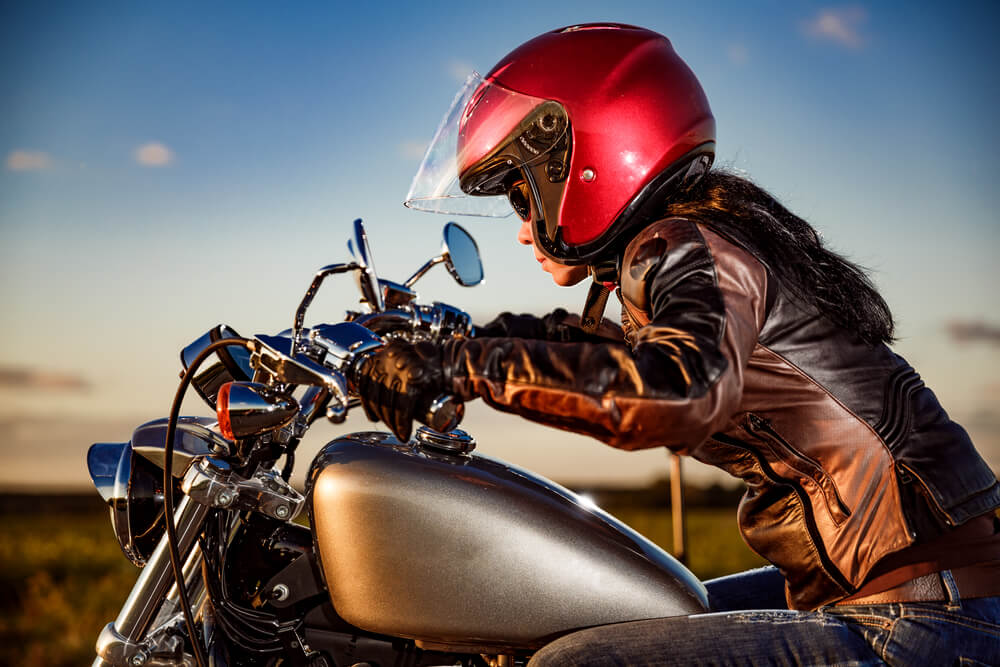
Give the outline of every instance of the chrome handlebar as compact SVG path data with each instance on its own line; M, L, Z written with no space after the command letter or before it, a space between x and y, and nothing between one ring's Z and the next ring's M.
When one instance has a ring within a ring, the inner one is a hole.
M453 337L464 337L470 335L473 328L468 314L450 305L440 302L435 302L430 305L412 304L395 309L360 315L352 321L374 332L381 334L403 333L405 338L412 341L421 340L443 341Z
M363 222L358 218L353 224L353 238L347 243L354 261L325 266L316 273L297 309L290 335L276 337L256 336L265 348L254 354L255 379L273 384L321 386L329 396L328 419L337 423L344 420L349 409L359 402L349 392L354 371L362 359L390 339L437 342L470 335L473 327L467 313L443 303L435 302L429 306L417 304L413 284L433 266L442 262L460 285L473 286L482 281L483 273L478 248L473 238L460 226L452 222L444 226L441 253L426 263L403 284L381 279L377 275ZM326 276L354 272L361 294L361 301L369 310L367 314L350 313L346 322L332 325L320 325L309 330L304 328L305 314ZM456 428L464 413L463 403L454 397L443 395L436 398L422 421L435 430L450 430ZM314 391L308 397L311 403L299 406L314 416L322 397ZM301 421L307 426L310 418Z
M463 337L471 334L472 326L469 314L447 304L436 302L430 305L410 304L394 309L354 316L352 320L335 324L323 324L307 329L298 329L275 336L257 335L258 349L251 355L251 364L255 369L255 380L274 385L306 385L325 389L329 399L326 410L327 419L335 423L342 423L351 408L359 404L356 393L353 389L355 372L364 358L385 344L386 339L441 342L454 337ZM434 398L426 415L420 420L435 430L444 432L456 428L464 415L464 405L460 399L448 394ZM307 393L310 414L316 411L316 392Z

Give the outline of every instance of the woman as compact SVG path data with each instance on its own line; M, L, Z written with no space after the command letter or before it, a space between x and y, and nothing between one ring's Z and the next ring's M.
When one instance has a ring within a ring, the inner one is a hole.
M1000 487L961 427L952 422L913 369L889 348L893 326L890 310L861 270L824 247L813 228L745 179L712 169L715 123L700 84L662 36L644 29L611 24L576 26L541 35L508 54L484 80L471 80L443 124L411 189L409 205L438 211L491 213L499 194L523 220L519 235L558 284L573 284L593 275L595 286L579 327L561 311L540 319L505 314L470 338L440 347L392 343L365 365L359 386L367 411L407 438L414 414L444 390L539 422L588 434L624 449L662 446L724 469L748 486L738 516L746 543L777 567L708 583L716 613L595 628L565 636L537 653L532 664L952 664L961 659L1000 663ZM615 341L597 328L608 288L614 288L623 304L623 336Z

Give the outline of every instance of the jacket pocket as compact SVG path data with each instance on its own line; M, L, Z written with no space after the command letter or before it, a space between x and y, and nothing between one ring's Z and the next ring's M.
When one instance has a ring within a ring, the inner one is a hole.
M851 511L841 497L833 480L830 476L816 460L800 451L787 442L773 427L769 421L753 413L747 413L741 424L743 429L757 440L766 444L775 458L795 470L801 477L795 482L805 488L813 484L818 488L834 524L838 526L851 516Z

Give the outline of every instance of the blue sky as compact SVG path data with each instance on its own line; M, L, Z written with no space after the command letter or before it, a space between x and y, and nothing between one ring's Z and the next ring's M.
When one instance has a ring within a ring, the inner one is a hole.
M402 279L436 250L444 218L400 206L425 145L466 72L487 69L511 48L543 31L578 22L608 20L642 25L666 34L702 81L718 120L718 163L746 172L819 228L832 245L871 269L899 319L899 350L915 364L955 417L965 421L996 469L1000 467L1000 383L997 379L1000 271L994 258L1000 236L993 172L1000 135L995 121L1000 93L996 3L964 3L949 8L929 3L659 2L517 2L459 5L400 3L350 7L331 4L215 3L5 3L0 24L0 304L5 314L0 353L0 381L0 423L8 430L0 459L9 471L0 486L34 474L25 450L51 458L50 479L83 481L83 437L124 439L133 423L165 414L176 380L178 349L220 320L247 334L285 329L315 267L344 259L350 220L365 218L382 275ZM464 220L483 248L488 283L471 293L450 283L442 271L421 284L425 297L463 305L481 320L502 309L537 311L582 304L583 291L556 289L514 241L514 222ZM470 425L485 450L560 479L639 479L666 468L662 454L622 455L580 438L557 436L475 408ZM346 287L319 296L312 317L333 321L355 297ZM979 336L961 342L949 333L956 323L978 325ZM62 430L46 439L37 435L57 420ZM369 427L359 415L347 423L352 430Z

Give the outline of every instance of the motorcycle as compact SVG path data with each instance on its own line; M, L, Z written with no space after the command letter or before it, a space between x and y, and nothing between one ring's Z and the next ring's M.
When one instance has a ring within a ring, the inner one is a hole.
M474 238L455 222L445 225L442 251L400 284L377 276L364 225L357 219L348 246L352 260L320 268L298 306L291 330L244 339L226 325L216 326L181 351L182 379L169 416L137 427L128 443L95 443L87 453L91 479L109 507L113 529L124 555L142 571L116 619L98 636L94 666L293 665L314 666L523 665L535 650L563 634L597 625L704 612L708 607L705 586L675 559L608 514L555 483L477 451L474 437L458 428L465 405L447 394L432 400L413 438L403 443L387 432L368 431L339 436L324 446L311 464L304 495L289 484L297 446L312 424L323 418L339 424L360 404L354 383L361 360L391 339L439 341L475 334L467 313L443 303L419 304L413 285L434 265L443 263L458 283L472 287L484 277ZM325 278L340 274L354 275L364 312L348 312L342 322L304 327L305 314ZM190 385L216 413L210 417L180 417L180 403ZM304 509L309 521L296 521Z

